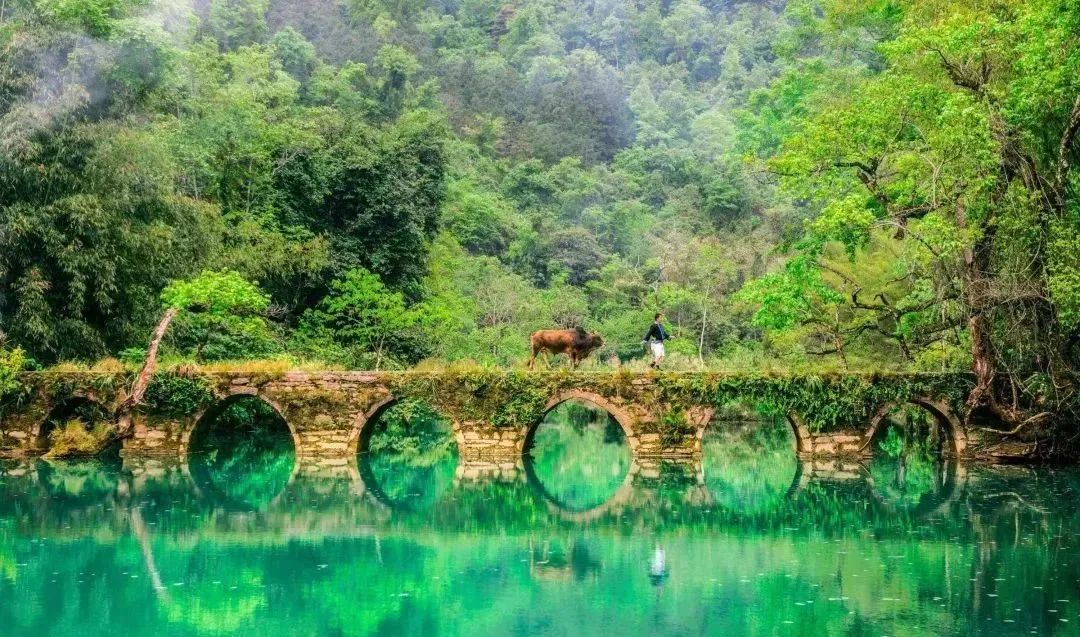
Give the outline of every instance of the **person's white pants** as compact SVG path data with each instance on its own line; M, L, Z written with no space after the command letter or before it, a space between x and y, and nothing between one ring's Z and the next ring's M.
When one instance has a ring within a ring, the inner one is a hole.
M658 342L650 342L650 348L651 352L654 359L659 359L665 357L665 348L663 342L656 341Z

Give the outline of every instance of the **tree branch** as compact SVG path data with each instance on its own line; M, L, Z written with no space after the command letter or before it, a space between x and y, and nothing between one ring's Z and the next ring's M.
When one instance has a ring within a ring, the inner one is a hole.
M1058 155L1058 162L1056 179L1058 191L1062 193L1066 192L1068 186L1067 182L1070 166L1069 157L1074 143L1080 133L1080 95L1078 95L1073 107L1068 123L1060 141Z
M981 97L986 96L985 86L989 80L992 69L988 59L983 55L978 69L973 72L964 65L948 58L942 50L935 48L929 48L930 51L935 53L939 56L943 67L952 82L959 87L967 89Z
M1024 427L1034 423L1040 422L1052 416L1052 412L1040 412L1040 413L1030 417L1022 421L1011 430L1006 431L985 427L976 427L977 430L1004 436L1011 436L1020 432Z

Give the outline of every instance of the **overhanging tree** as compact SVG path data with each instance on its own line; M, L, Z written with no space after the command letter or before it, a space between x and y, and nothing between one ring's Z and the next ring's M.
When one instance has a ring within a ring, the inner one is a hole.
M931 283L939 300L957 297L963 301L973 369L979 381L968 399L969 417L988 411L1008 424L1010 433L1046 420L1071 404L1074 395L1067 344L1076 339L1076 251L1070 249L1078 231L1074 165L1080 116L1080 7L1054 1L986 3L919 0L903 3L896 37L881 45L886 67L852 81L849 92L820 94L808 98L810 113L769 164L793 194L821 211L807 227L811 237L844 242L854 256L875 228L891 228L897 239L916 243L925 263L910 274Z

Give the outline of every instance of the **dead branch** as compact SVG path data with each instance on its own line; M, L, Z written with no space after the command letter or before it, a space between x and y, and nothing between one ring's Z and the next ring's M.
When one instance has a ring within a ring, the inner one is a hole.
M141 403L156 368L158 350L168 328L178 312L178 308L173 307L167 310L158 323L147 351L142 368L136 379L128 396L117 409L116 414L118 423L117 436L122 437L128 434L132 426L131 411Z

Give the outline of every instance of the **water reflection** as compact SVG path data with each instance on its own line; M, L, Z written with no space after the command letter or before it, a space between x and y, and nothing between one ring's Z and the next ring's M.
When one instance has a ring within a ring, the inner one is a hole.
M582 402L568 401L557 406L548 413L533 435L525 462L526 473L536 488L562 510L572 512L587 512L608 503L626 485L632 462L632 454L621 426L603 409Z
M398 402L382 411L370 425L362 440L359 458L359 471L368 491L388 507L410 511L422 511L430 508L446 494L453 484L457 460L457 451L450 422L427 405L415 402Z
M921 514L935 510L955 495L957 477L955 463L946 462L942 454L944 447L942 430L926 410L910 405L895 407L881 424L870 443L875 455L866 470L874 495L884 506L896 510L908 510Z
M43 460L37 461L36 468L38 479L51 498L62 501L79 501L96 504L115 493L120 479L120 463L115 460Z
M602 569L602 561L593 542L579 535L565 541L557 538L545 540L530 548L530 574L535 580L558 581L575 580L580 582L589 579L598 579Z
M765 512L781 505L797 479L800 464L794 452L795 442L790 426L783 420L766 421L720 421L709 424L702 442L703 468L706 486L716 506L735 512L750 514Z
M194 429L189 445L189 467L192 478L206 499L226 508L241 510L261 510L271 503L284 489L295 469L296 459L291 433L283 419L270 405L255 397L243 396L230 400L207 413Z
M874 458L869 465L867 471L874 495L884 506L894 510L908 510L917 515L923 515L933 511L957 497L957 489L961 487L964 468L952 462L946 462L942 457L922 456L895 458Z
M1080 619L1080 470L975 466L946 468L919 497L892 494L895 470L832 462L802 466L800 487L766 507L746 506L747 494L775 495L779 484L733 475L735 463L726 463L729 479L707 491L740 493L726 507L697 497L703 486L693 471L678 480L637 476L619 513L592 518L588 524L570 523L520 481L470 482L438 488L439 474L427 472L429 487L442 494L423 512L371 508L342 473L298 475L255 516L237 516L205 502L180 467L129 459L123 469L106 465L0 462L0 622L5 636L148 634L165 636L255 634L415 635L430 634L650 635L657 634L1078 634ZM937 506L927 510L921 503L937 498ZM743 463L750 474L763 468Z

